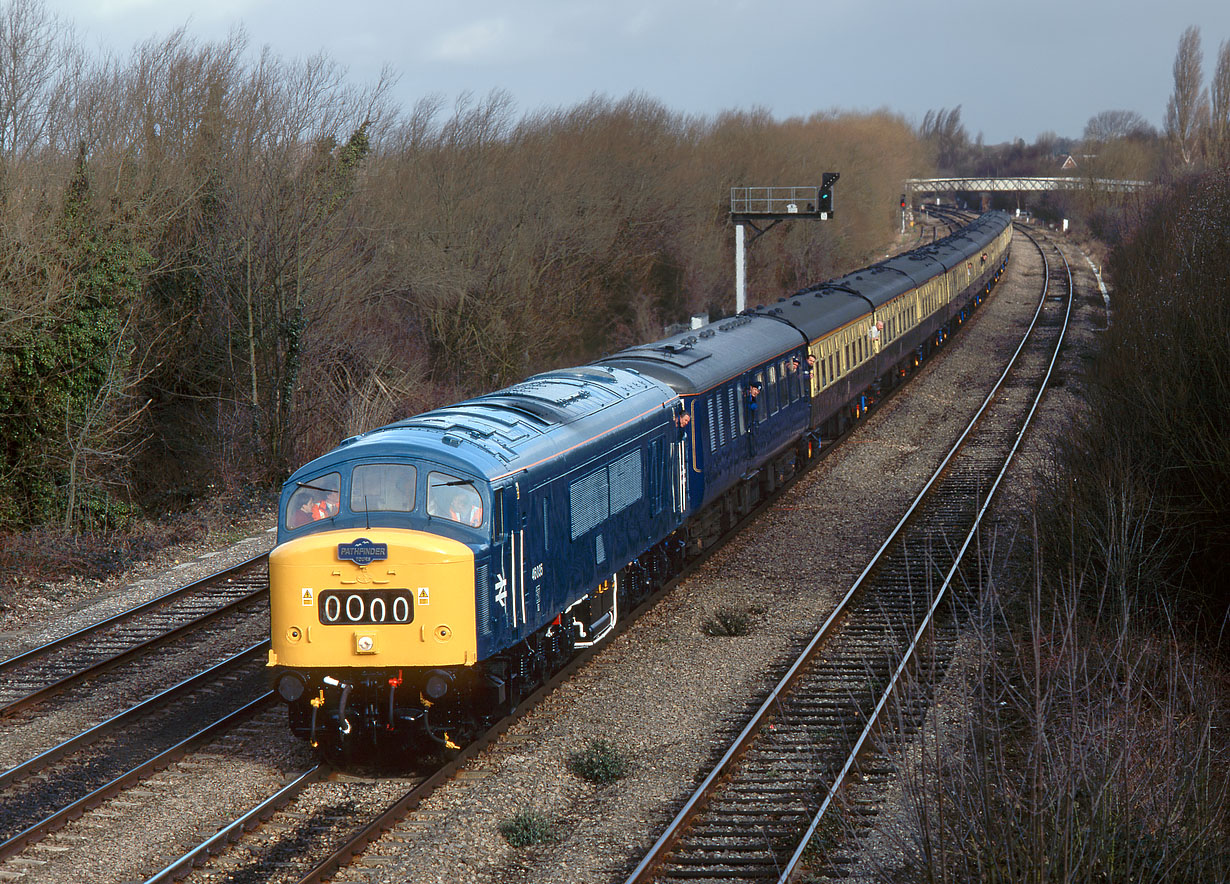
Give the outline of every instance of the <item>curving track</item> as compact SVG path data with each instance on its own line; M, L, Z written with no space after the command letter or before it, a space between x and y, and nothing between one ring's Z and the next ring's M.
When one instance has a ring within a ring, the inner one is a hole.
M937 635L925 664L929 680L942 674L952 654L950 600L966 579L976 583L978 563L965 561L992 498L1045 391L1063 340L1072 306L1072 274L1060 255L1062 266L1054 272L1048 263L1034 321L1009 365L971 423L897 527L712 771L629 877L628 884L683 880L789 880L843 784L856 771L862 780L883 778L887 772L878 760L860 766L860 760L906 672L925 637ZM915 694L899 704L898 722L910 726L926 713L926 699Z

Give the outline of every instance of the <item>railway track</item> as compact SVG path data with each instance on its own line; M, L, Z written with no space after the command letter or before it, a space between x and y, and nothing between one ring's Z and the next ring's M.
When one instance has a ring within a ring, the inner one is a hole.
M266 556L257 556L237 566L186 585L108 619L0 662L0 696L9 750L20 745L29 757L6 751L7 768L0 772L0 860L14 856L73 819L128 789L272 703L264 675L267 639L217 663L220 647L243 637L233 634L220 643L219 633L238 633L235 623L248 620L263 606L267 588ZM147 697L149 680L162 680L149 658L161 648L205 671ZM107 698L101 703L90 702L96 695ZM112 706L111 714L98 708Z
M114 797L260 711L274 706L273 693L267 690L263 669L267 643L263 642L23 762L0 773L0 860L12 856L74 818Z
M43 701L66 688L86 681L225 617L243 614L267 598L267 555L260 555L225 571L178 588L144 604L0 662L0 718L5 718Z
M999 485L1044 391L1062 343L1072 303L1071 272L1062 258L1057 292L1045 249L1034 241L1048 266L1034 321L1016 354L976 416L895 529L733 743L629 877L627 883L710 880L789 880L848 778L857 773L862 788L888 777L883 761L865 754L895 695L899 720L908 732L927 713L926 687L946 669L954 647L952 597L966 581L976 582L979 563L966 560L992 496ZM895 694L926 638L932 639L924 678L906 695Z

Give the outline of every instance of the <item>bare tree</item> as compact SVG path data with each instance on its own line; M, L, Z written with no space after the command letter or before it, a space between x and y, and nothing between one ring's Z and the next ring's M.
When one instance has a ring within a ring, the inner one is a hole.
M1166 133L1177 153L1183 167L1191 167L1195 159L1202 114L1207 115L1208 101L1207 93L1201 89L1203 59L1200 41L1200 29L1194 25L1188 27L1181 36L1173 68L1174 90L1167 104L1166 117Z
M1090 118L1085 127L1083 138L1088 145L1097 145L1104 144L1113 140L1134 137L1147 137L1153 133L1153 128L1141 114L1130 110L1107 110L1099 113Z
M1218 165L1230 164L1230 40L1222 42L1219 50L1217 63L1211 87L1210 152Z
M0 11L0 158L9 165L25 157L30 150L48 139L48 125L68 99L67 75L72 68L75 53L71 28L49 13L41 0L10 0Z
M133 305L112 334L100 359L100 378L96 389L73 408L65 408L62 444L49 453L53 462L61 463L66 477L63 527L69 532L83 522L80 512L82 492L93 487L117 486L125 472L123 464L143 442L141 431L148 400L140 401L137 397L139 386L150 372L131 337L134 314L137 308Z
M961 159L968 145L968 134L960 120L961 105L950 110L942 109L936 111L928 110L919 131L920 138L932 144L935 151L937 167L942 170L954 170Z

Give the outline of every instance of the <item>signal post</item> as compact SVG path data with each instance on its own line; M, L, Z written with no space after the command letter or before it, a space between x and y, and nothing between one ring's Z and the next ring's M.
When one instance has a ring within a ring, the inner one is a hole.
M784 220L830 220L834 215L834 199L833 186L841 173L827 172L822 175L821 186L783 187L732 187L730 217L735 226L736 255L735 262L736 314L746 310L746 264L745 227L751 227L754 232L751 242ZM756 222L770 222L762 228Z

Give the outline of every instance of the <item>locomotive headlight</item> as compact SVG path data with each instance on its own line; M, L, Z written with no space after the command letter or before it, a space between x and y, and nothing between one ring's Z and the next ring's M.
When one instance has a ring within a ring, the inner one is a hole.
M298 700L303 696L306 686L302 677L298 673L289 672L282 675L277 682L277 692L285 702L292 703Z
M354 638L354 649L356 654L371 654L375 653L376 645L376 635L368 633L355 633Z
M429 674L424 690L425 694L433 701L438 700L447 694L453 683L453 675L447 671L436 669Z

